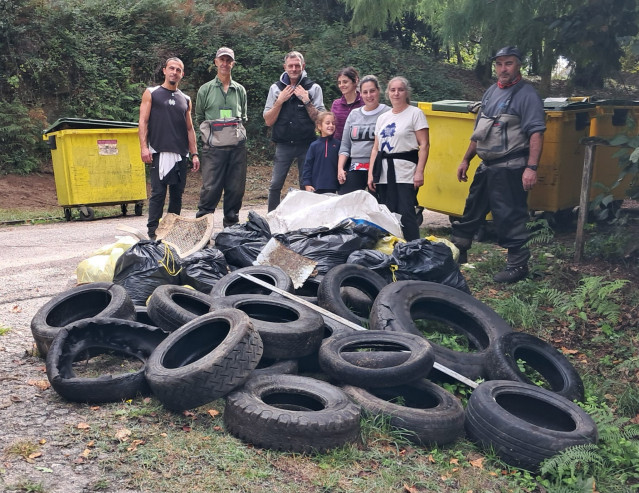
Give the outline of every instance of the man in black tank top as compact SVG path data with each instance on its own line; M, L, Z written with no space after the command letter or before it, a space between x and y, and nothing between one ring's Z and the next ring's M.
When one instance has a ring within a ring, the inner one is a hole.
M193 171L197 171L200 165L197 151L196 138L191 115L192 106L190 98L178 89L178 85L184 74L184 64L179 58L169 58L163 69L165 79L162 85L148 88L143 92L139 121L139 136L142 161L151 165L151 196L149 200L149 214L147 226L149 239L154 240L156 229L163 212L168 187L169 193L168 213L181 214L182 198L186 182L186 175L189 153L193 163Z

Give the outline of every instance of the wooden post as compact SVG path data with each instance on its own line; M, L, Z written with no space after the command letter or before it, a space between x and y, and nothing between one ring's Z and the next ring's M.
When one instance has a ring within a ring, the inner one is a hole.
M592 177L596 142L589 140L586 143L583 169L578 219L575 243L575 252L574 259L575 263L580 263L582 259L584 250L584 229L587 218L589 206L589 200Z

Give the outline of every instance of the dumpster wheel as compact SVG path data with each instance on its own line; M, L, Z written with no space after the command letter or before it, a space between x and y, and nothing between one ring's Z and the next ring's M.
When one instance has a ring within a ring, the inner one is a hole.
M71 221L72 217L72 213L71 208L70 208L64 207L66 208L63 208L64 213L64 217L66 221Z
M80 219L83 220L93 220L94 218L94 210L90 207L82 206L78 208L80 215Z
M128 211L128 205L126 203L122 203L124 204L121 204L121 209L123 217L124 216L126 216Z
M136 216L141 216L143 212L143 202L136 202L134 208L134 212Z

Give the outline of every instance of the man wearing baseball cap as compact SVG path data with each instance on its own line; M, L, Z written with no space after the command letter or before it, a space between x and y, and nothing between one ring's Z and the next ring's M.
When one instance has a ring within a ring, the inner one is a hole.
M488 213L492 212L499 245L508 250L507 266L493 277L495 282L514 283L527 277L530 252L527 243L529 237L526 225L528 218L527 194L537 182L537 171L542 150L545 127L545 114L542 101L533 87L521 78L522 55L515 46L507 46L498 50L492 58L498 81L484 93L468 148L457 170L458 181L468 181L467 172L471 160L476 154L482 161L476 172L468 194L462 218L452 224L452 241L460 250L460 263L465 262L472 240Z
M231 72L235 62L234 50L227 47L222 47L217 50L214 62L217 69L216 77L199 88L195 108L195 120L200 129L202 185L196 218L214 212L223 194L224 228L237 223L245 189L247 166L246 136L242 122L247 121L247 97L245 88L231 78Z

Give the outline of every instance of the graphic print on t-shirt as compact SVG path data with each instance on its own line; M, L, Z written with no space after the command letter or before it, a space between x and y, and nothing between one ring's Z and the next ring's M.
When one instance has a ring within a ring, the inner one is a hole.
M394 148L390 143L390 139L395 135L396 127L396 123L394 122L385 127L380 133L380 135L382 138L382 143L381 150L386 152L391 153Z

